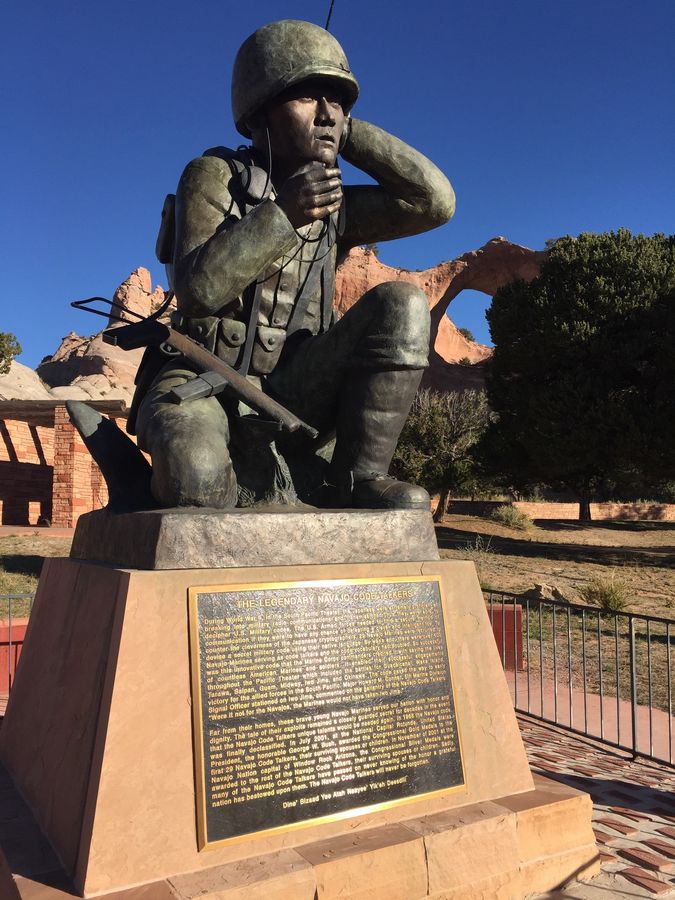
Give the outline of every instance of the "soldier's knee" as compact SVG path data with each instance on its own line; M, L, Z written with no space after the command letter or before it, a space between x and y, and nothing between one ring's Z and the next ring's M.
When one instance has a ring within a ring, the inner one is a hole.
M152 460L152 492L157 502L164 506L190 506L224 508L235 507L237 500L237 484L230 458L226 440L221 434L206 431L169 428L163 430L159 427L156 441L151 439L150 448Z
M374 326L370 344L380 352L385 351L390 365L411 368L424 368L428 363L428 355L430 336L430 316L426 294L414 285L404 282L386 282L371 290L372 298L378 308L373 320Z
M380 304L386 308L393 306L405 311L404 314L416 315L428 310L428 304L427 297L424 291L409 282L397 281L383 282L372 289L372 293L377 297Z

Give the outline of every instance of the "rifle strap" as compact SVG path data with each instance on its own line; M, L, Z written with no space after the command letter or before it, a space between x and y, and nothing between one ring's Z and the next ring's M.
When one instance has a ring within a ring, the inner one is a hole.
M258 318L261 304L263 289L263 281L258 281L254 284L252 292L248 291L251 296L251 303L242 358L240 363L237 367L237 371L242 375L247 376L249 370L258 323Z

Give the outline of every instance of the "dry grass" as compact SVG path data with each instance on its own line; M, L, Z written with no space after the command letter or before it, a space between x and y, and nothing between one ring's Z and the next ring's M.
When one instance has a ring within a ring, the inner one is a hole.
M446 516L437 531L442 558L473 559L476 563L481 583L493 589L522 593L540 582L557 587L570 602L583 602L582 591L595 579L605 579L614 575L624 584L627 595L627 611L672 618L675 614L675 523L635 522L597 522L589 523L536 521L538 528L526 533L499 524L491 520L465 516ZM488 547L490 551L476 554L476 546Z
M70 538L48 538L41 529L34 534L0 537L0 595L35 593L44 557L67 556L70 550ZM15 601L11 604L13 616L25 615L27 604ZM0 600L0 618L6 617L8 609L8 602Z
M578 523L538 521L536 530L526 533L483 518L447 516L438 530L441 558L469 558L475 562L483 589L521 593L542 582L559 590L568 601L584 605L584 599L595 595L593 585L620 585L626 611L675 620L675 523L628 522ZM581 689L584 683L592 692L599 693L602 684L604 696L630 699L630 659L627 617L616 617L590 604L584 614L570 612L564 604L556 609L555 623L552 605L532 603L523 615L524 650L533 685L538 684L539 671L549 681L556 679L564 687L570 675L573 686ZM635 665L638 703L668 709L669 699L675 696L675 624L670 626L668 642L666 625L653 624L648 635L646 623L635 622ZM671 661L669 686L668 647L670 643Z

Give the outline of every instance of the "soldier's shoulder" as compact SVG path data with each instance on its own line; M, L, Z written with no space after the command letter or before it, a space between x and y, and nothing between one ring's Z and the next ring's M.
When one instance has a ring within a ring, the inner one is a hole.
M183 172L183 176L193 174L203 173L217 175L231 175L235 169L233 162L233 156L228 156L229 148L212 148L201 155L191 160L185 167ZM218 154L214 151L224 151Z

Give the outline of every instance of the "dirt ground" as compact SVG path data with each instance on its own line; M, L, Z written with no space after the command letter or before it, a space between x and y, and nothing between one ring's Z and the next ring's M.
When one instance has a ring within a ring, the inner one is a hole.
M471 559L476 563L482 587L519 593L542 583L558 589L568 601L581 601L579 590L595 576L614 577L625 585L630 597L627 610L670 618L675 618L675 523L636 521L579 522L538 520L531 531L519 531L479 517L447 515L437 527L438 542L442 558Z
M675 523L616 521L586 523L539 520L531 531L525 532L503 526L486 518L447 515L437 527L437 536L442 558L472 559L476 564L483 588L521 592L541 583L557 588L572 603L580 600L579 590L595 576L613 576L625 584L630 596L629 611L675 618ZM70 537L48 537L46 529L30 534L0 536L0 594L33 593L36 589L44 556L68 556Z

